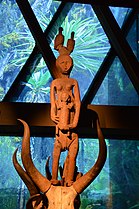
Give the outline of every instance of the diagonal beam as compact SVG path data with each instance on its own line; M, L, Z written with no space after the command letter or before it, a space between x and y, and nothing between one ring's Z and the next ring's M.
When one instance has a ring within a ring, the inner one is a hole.
M55 64L55 57L43 32L32 9L28 1L29 0L20 1L22 0L16 0L17 3L20 9L27 24L36 42L40 52L41 52L42 56L43 56L44 60L48 66L49 69L51 69L52 76L57 76L57 72L54 62ZM49 57L48 55L49 53Z
M96 94L104 79L107 73L108 72L111 65L112 64L115 57L115 53L112 48L111 48L107 54L107 55L104 59L102 64L101 65L90 85L87 91L82 100L82 104L86 106L86 105L91 103Z
M88 4L98 5L111 6L120 7L124 7L129 8L127 7L136 8L138 7L139 9L139 1L137 0L58 0L56 1L69 2L79 3Z
M104 6L96 6L92 5L93 8L104 30L106 34L109 39L111 44L120 60L133 85L139 95L139 64L137 59L125 38L121 30L112 13L108 7Z
M82 102L85 106L86 105L90 103L91 103L95 96L106 75L108 71L116 56L116 54L113 48L111 48L108 53L100 67L95 76L89 87L89 88L82 100ZM137 9L132 9L128 16L126 20L123 24L121 29L123 33L124 36L126 37L134 22L138 14L139 10Z
M25 86L21 86L20 85L20 81L23 80L25 80L27 74L30 74L30 68L32 73L35 69L35 68L39 62L42 57L42 55L39 50L37 44L35 44L35 46L32 52L24 65L14 81L4 98L3 101L12 101L13 95L15 94L17 98L24 87ZM58 28L62 23L67 15L73 4L74 3L61 3L57 10L53 16L53 17L46 29L44 33L48 43L50 44L52 39L53 39L57 32ZM52 38L52 34L50 34L51 30L53 30L53 36ZM18 90L19 86L20 86L20 92L19 90ZM32 20L31 23L29 24L32 24ZM51 72L51 69L50 70Z
M16 0L17 3L25 19L32 34L38 46L39 50L41 53L48 67L53 78L55 78L59 77L59 74L55 65L55 60L56 60L54 55L44 34L41 28L33 11L28 1L29 0L20 1L22 0Z

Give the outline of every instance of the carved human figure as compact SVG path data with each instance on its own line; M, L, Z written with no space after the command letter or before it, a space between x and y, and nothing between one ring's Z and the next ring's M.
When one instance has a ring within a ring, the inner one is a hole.
M99 154L97 159L95 163L88 172L83 175L77 171L77 167L75 165L76 158L78 150L78 136L76 132L76 129L79 118L81 104L78 84L76 80L69 77L73 64L72 58L69 55L72 51L74 47L73 32L66 48L63 45L63 39L62 30L60 27L59 33L55 41L55 48L59 51L60 55L56 61L56 65L60 72L60 77L54 80L51 85L51 119L55 122L56 126L56 138L54 148L53 157L52 180L51 179L51 174L49 170L49 159L46 163L46 176L44 176L39 172L35 166L31 157L30 142L30 129L28 124L24 120L18 119L24 126L24 133L22 141L22 145L21 156L23 167L18 163L17 157L17 153L18 149L16 149L13 155L13 164L15 168L19 175L26 185L30 193L30 197L26 205L26 209L62 209L80 209L80 195L94 180L99 174L103 167L106 160L107 150L105 141L102 133L100 127L98 117L96 120L96 125L99 142ZM66 159L64 167L64 172L61 168L64 177L60 182L60 186L55 186L51 184L58 184L57 175L60 153L68 149L68 155ZM73 177L75 171L75 178L73 183Z
M59 121L56 126L56 135L59 135L59 130L65 130L63 129L67 130L70 128L68 127L70 122L70 115L71 109L72 109L74 104L72 100L71 101L71 97L68 92L64 91L59 95L60 97L60 99L56 101L57 110ZM67 133L68 137L70 133L70 132L69 130Z
M58 39L58 35L55 40L56 41L55 45L57 45L57 51L60 48L60 54L56 61L56 66L60 73L60 77L52 81L50 90L51 110L51 119L55 122L56 126L56 136L53 153L52 176L52 181L51 179L52 184L56 185L60 182L57 180L59 161L60 155L62 151L68 150L68 160L65 162L68 162L68 165L66 165L67 171L66 182L66 186L71 186L73 182L74 173L76 164L76 158L78 151L78 136L76 132L76 128L78 123L80 111L80 104L81 106L80 97L78 82L74 79L69 77L71 70L73 66L73 61L69 54L72 51L70 47L70 51L65 47L62 44ZM57 44L57 39L59 42L60 47L59 48ZM62 34L60 30L59 34L61 39ZM73 33L70 42L71 44L73 37Z

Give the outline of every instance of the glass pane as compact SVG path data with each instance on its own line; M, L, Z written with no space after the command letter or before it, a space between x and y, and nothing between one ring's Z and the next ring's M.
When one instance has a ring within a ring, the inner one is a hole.
M138 17L137 15L133 25L132 26L127 36L127 40L129 44L132 49L132 50L139 61L139 24Z
M99 175L92 183L81 195L81 204L80 209L94 208L96 209L113 208L118 209L120 208L125 209L138 208L138 196L139 190L138 183L139 185L138 179L139 167L138 163L139 153L139 141L128 140L116 140L106 140L108 153L106 162L104 167ZM17 174L12 163L12 156L16 148L18 148L17 158L21 165L21 137L0 137L0 174L1 179L0 184L0 208L5 209L25 209L25 204L29 197L29 194L26 187ZM31 137L31 146L32 158L35 165L40 172L45 176L45 164L48 156L52 156L53 146L54 140L51 138ZM86 173L94 164L98 155L98 141L95 139L79 139L79 151L77 159L77 164L79 172ZM63 165L67 153L63 152L60 160L60 164ZM50 169L51 171L52 160L50 157Z
M126 209L139 208L139 196L138 198L139 190L139 176L138 178L139 170L138 158L139 156L139 141L125 140L111 140L109 143L109 156L110 180L110 184L111 196L109 196L110 201L113 206L112 208L119 209L119 208Z
M91 186L87 187L81 195L81 205L80 209L91 208L105 208L107 201L108 196L110 195L109 182L109 151L108 149L107 158L107 159L103 168L100 173L96 178L90 185ZM77 161L79 167L79 171L80 171L84 174L93 166L97 159L98 155L99 148L97 139L80 139L80 143L79 152L78 156ZM109 143L107 140L107 145L109 148Z
M0 59L1 66L0 67L0 100L2 100L7 92L11 86L11 85L28 58L32 51L34 47L35 43L31 33L19 9L18 5L14 1L8 0L4 0L0 2L0 26L1 24L0 40L1 44ZM30 1L30 3L34 10L40 22L40 26L41 26L43 30L46 29L47 25L48 25L60 2L46 1L40 0L42 1ZM16 96L12 99L15 101L17 100ZM42 61L40 65L42 69ZM21 85L25 85L22 83L21 81ZM45 66L43 62L43 67ZM39 73L42 74L42 72Z
M25 202L28 198L28 193L25 186L17 174L13 166L12 159L12 155L17 147L21 140L19 137L0 137L0 183L0 208L3 209L9 209L24 208Z
M110 7L111 11L113 14L113 15L115 18L120 27L121 27L123 23L126 19L128 15L131 10L131 8L127 8L117 7Z
M96 95L92 103L92 104L115 105L124 105L126 106L139 105L139 98L137 93L129 78L122 65L118 57L116 57L112 65L105 78Z
M91 185L92 187L89 191L87 188L82 195L82 204L80 209L88 208L103 209L112 209L110 208L119 209L119 208L126 209L139 208L139 200L138 196L139 190L138 183L139 185L139 177L138 179L139 167L138 161L139 153L139 141L126 140L109 140L108 147L109 155L107 159L109 162L108 166L104 167L101 173ZM99 183L106 186L102 191L99 186ZM109 187L107 187L104 182L107 178L109 183L108 182Z
M4 0L0 2L0 27L1 25L0 36L1 49L0 52L0 64L1 62L0 69L0 100L2 100L5 94L6 94L10 87L12 83L18 74L28 57L31 52L34 45L34 41L26 23L23 18L16 3L13 1L8 0Z
M37 0L29 0L30 4L31 7L37 19L37 20L43 31L45 31L45 30L52 19L53 16L61 2L57 1L49 0L44 1L44 0L35 1Z

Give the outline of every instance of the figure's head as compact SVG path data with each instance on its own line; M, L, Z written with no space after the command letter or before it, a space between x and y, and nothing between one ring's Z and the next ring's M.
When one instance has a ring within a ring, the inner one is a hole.
M73 66L73 62L72 58L68 55L61 55L57 58L56 63L56 65L60 72L64 75L69 75L71 71Z

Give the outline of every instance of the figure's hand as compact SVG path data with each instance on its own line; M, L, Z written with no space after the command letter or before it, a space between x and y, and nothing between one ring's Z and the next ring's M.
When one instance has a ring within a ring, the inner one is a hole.
M73 123L72 123L70 124L69 125L69 129L73 129L76 128L77 125Z
M55 115L51 115L51 117L52 121L56 123L56 125L59 121L59 117Z

